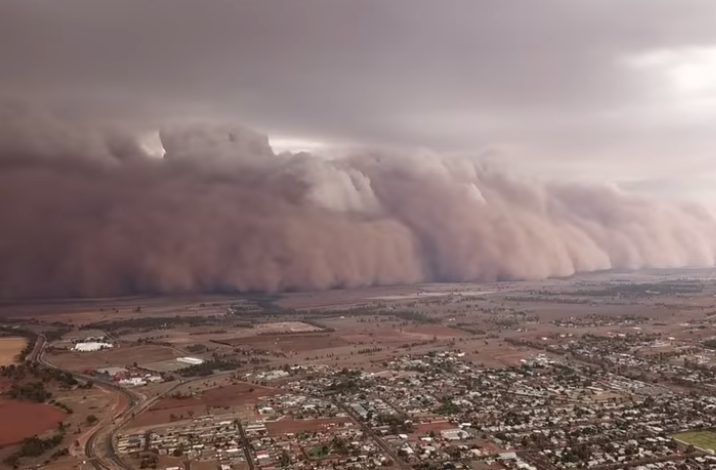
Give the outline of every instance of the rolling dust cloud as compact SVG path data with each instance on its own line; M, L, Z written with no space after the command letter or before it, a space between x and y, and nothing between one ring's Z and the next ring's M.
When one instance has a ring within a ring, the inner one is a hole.
M7 299L50 297L105 296L144 293L169 294L215 292L309 290L436 281L481 281L537 279L612 268L633 269L713 265L716 257L716 217L704 206L644 199L611 187L536 181L515 177L470 158L445 157L426 151L408 152L357 150L333 159L304 153L274 154L267 137L242 128L201 124L173 124L161 129L160 136L165 152L164 158L148 155L129 129L97 125L89 128L20 106L0 105L0 297Z

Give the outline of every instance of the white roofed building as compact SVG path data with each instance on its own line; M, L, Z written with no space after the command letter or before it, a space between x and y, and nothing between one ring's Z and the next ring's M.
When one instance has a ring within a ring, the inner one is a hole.
M191 365L199 365L205 362L203 359L192 357L180 357L176 359L179 362Z
M87 352L98 351L104 349L112 348L114 346L110 343L100 342L83 342L75 344L73 350L80 352Z

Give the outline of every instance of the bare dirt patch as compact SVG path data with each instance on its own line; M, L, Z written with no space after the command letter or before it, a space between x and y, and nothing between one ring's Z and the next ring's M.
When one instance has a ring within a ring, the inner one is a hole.
M52 429L66 417L65 413L56 408L46 404L34 403L11 400L0 401L0 424L0 445L6 445L18 443L24 439L44 432Z
M289 433L312 432L321 431L333 427L342 425L352 421L348 418L332 418L330 419L315 419L307 420L285 419L266 423L266 428L270 435L279 435Z
M99 368L115 366L130 366L135 363L159 362L182 356L180 352L167 347L151 345L142 346L119 347L93 352L54 351L48 357L49 362L61 368L73 370L91 370Z
M434 421L436 422L418 424L415 428L415 434L421 435L426 434L431 432L438 432L450 429L455 429L455 425L447 421Z
M203 392L197 391L195 396L184 398L164 398L159 400L148 410L132 421L131 427L141 427L165 424L172 421L172 416L176 419L185 419L195 416L201 416L209 414L221 414L226 411L241 411L246 408L251 408L262 399L268 397L276 395L279 390L247 383L240 383L207 389Z
M185 406L179 406L169 409L149 409L134 419L129 426L130 428L149 427L159 426L173 422L175 420L181 420L188 419L194 416L203 416L208 414L208 407L204 404L195 402L185 403Z
M317 334L310 333L306 334L260 335L251 337L223 340L219 343L234 346L249 346L274 350L278 349L287 352L298 352L341 347L348 344L345 340L330 333L319 333Z
M164 330L159 334L155 331L123 335L122 339L128 341L138 341L139 339L151 337L176 346L180 348L185 345L199 343L207 345L212 343L228 345L237 342L244 342L244 338L260 336L267 336L283 334L307 334L324 331L322 328L306 323L298 321L280 321L282 322L259 323L250 328L233 326L221 327L213 326L189 327L179 327L168 330Z
M8 365L16 363L18 359L18 355L27 344L27 340L22 337L0 337L0 366Z

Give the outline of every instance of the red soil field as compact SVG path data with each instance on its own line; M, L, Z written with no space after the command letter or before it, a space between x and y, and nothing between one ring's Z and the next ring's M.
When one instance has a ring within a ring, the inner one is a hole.
M279 390L247 383L241 383L209 389L205 391L201 397L203 401L212 406L237 406L249 404L254 404L261 398L273 396L279 393Z
M23 439L42 433L55 427L64 419L65 413L49 405L43 404L18 401L0 401L0 441L0 445L5 445L17 443Z
M437 422L419 424L415 426L415 434L421 435L431 432L429 431L437 432L450 429L455 429L456 426L447 421L435 421Z
M189 419L190 412L195 417L207 415L208 413L207 405L199 404L199 405L171 408L173 409L161 409L157 410L153 409L146 411L131 421L131 427L157 426L167 424L171 422L171 416L173 415L179 419Z
M507 450L498 446L494 443L490 441L482 441L480 444L482 448L483 453L488 454L498 454L506 451Z
M279 435L287 433L311 432L327 430L330 427L343 427L345 423L351 422L350 418L331 418L329 419L314 419L306 420L284 419L273 422L267 422L265 425L270 435Z
M178 357L182 354L168 347L152 345L143 345L141 346L124 346L88 353L61 350L52 352L48 358L49 362L62 368L74 370L89 370L103 367L116 366L126 366L131 365L135 362L142 363L170 360Z

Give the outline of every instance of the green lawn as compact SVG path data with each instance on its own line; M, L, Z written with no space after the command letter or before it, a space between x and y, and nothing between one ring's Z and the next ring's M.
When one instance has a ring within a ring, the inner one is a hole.
M692 431L677 434L673 436L676 440L690 444L692 444L694 447L716 451L716 433L709 431Z
M320 459L327 457L333 453L332 446L328 445L319 445L314 447L313 447L309 453L313 458Z

